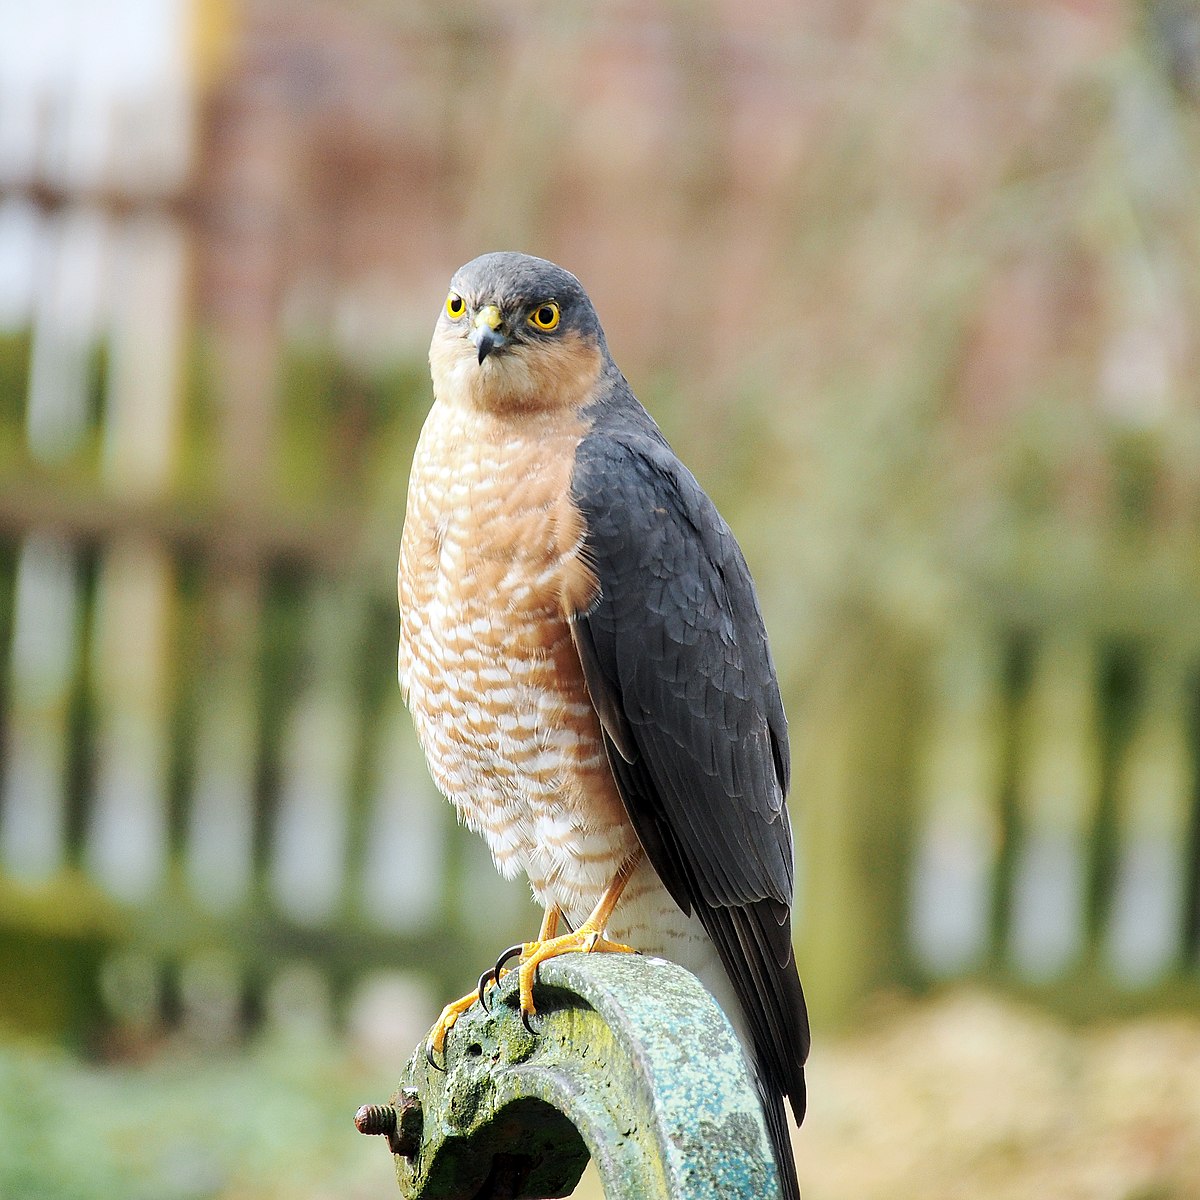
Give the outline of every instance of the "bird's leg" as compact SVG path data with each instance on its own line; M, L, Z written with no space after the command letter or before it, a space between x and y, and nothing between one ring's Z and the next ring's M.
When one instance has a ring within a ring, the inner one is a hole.
M561 910L558 905L553 905L545 913L538 937L538 941L549 940L556 935L561 915Z
M557 926L557 919L549 930L545 921L540 939L522 947L518 969L520 1005L523 1020L528 1028L529 1018L536 1013L532 991L539 963L566 953L620 952L637 953L632 947L608 940L604 935L604 930L630 878L641 860L643 852L640 847L621 866L590 915L575 931L557 937L553 936Z
M557 905L552 905L544 914L536 943L525 943L505 952L495 967L484 973L476 990L446 1005L429 1033L426 1043L426 1056L431 1065L437 1066L434 1056L443 1053L447 1035L460 1016L469 1009L477 999L483 1007L488 1008L485 998L487 985L496 983L508 971L503 966L504 962L524 951L525 946L545 943L555 937L562 912Z

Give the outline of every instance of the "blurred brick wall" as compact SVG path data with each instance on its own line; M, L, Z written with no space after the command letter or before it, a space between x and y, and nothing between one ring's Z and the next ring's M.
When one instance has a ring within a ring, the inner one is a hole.
M297 328L330 328L350 347L423 349L440 293L452 268L485 249L509 245L558 258L588 283L624 362L636 369L699 358L705 372L734 370L746 336L835 355L856 352L853 323L875 344L891 322L873 309L872 296L904 301L930 237L969 220L1018 171L1051 172L1078 156L1076 93L1131 32L1128 6L1100 0L1040 4L718 3L684 9L664 3L591 6L382 5L247 0L232 66L208 102L200 177L208 237L201 278L206 307L269 297ZM983 293L964 392L980 411L1027 381L1029 367L1076 325L1075 306L1092 303L1087 263L1041 259L1054 230L1031 230Z
M1200 474L1176 457L1161 471L1129 439L1179 440L1200 366L1196 160L1197 16L1177 0L957 4L942 0L776 3L512 5L244 0L234 54L204 107L199 183L201 315L224 332L233 449L270 440L273 340L296 337L334 345L355 360L422 359L441 295L454 268L485 249L518 248L557 260L579 274L595 300L617 360L644 395L660 380L676 387L677 417L655 402L681 452L711 487L725 469L747 475L729 451L748 436L753 459L769 445L778 469L744 491L762 511L791 511L810 499L815 421L843 422L834 439L863 438L872 421L915 442L910 477L877 480L883 511L953 464L950 506L975 528L997 515L972 506L1033 492L1066 519L1109 521L1128 466L1152 513L1191 513L1200 503ZM871 473L851 464L849 488ZM862 413L857 433L838 412Z

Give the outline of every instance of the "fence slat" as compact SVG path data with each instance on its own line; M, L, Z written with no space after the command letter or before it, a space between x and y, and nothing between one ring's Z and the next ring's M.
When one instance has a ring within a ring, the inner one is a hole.
M1146 700L1138 716L1119 778L1117 867L1105 944L1106 955L1116 977L1128 986L1152 984L1183 959L1189 810L1196 765L1190 761L1187 730L1188 676L1186 660L1174 649L1149 649Z
M85 437L89 414L90 363L108 315L106 287L111 235L106 217L97 210L82 204L46 221L42 252L47 259L35 299L27 400L27 440L34 458L54 463L77 450Z
M912 938L919 962L935 975L948 975L980 966L988 949L992 882L998 848L995 803L999 792L1003 741L1000 648L993 633L964 622L963 628L951 634L935 666L935 680L930 689L932 712L924 733L926 761L921 785L923 817L911 867Z
M111 545L103 559L97 590L92 677L97 719L97 753L95 791L85 850L85 864L113 895L128 901L148 899L164 881L168 854L168 670L174 590L173 570L164 553L157 546L126 538Z
M195 765L183 865L185 876L198 901L210 911L227 911L241 905L250 895L254 871L255 780L258 754L258 648L262 602L260 577L253 571L219 574L205 599L203 661L204 684L198 702Z
M355 705L354 668L363 615L362 596L347 595L346 589L329 583L316 586L307 609L306 648L310 670L285 727L279 808L272 846L271 891L283 911L300 921L312 923L330 919L342 899L346 873L354 758L360 739L360 716Z
M366 831L361 885L363 907L372 923L382 928L399 931L415 931L426 925L435 915L443 891L445 824L412 728L411 719L400 698L398 685L379 725L370 811Z
M46 878L66 860L65 827L67 782L68 710L77 667L80 590L75 552L58 538L36 533L25 541L18 560L10 671L11 685L7 743L3 763L0 816L0 855L6 870L19 877Z
M159 216L139 216L122 223L114 268L108 399L103 441L105 477L126 492L155 494L167 489L176 463L181 411L182 362L186 332L186 239L184 230L175 222Z
M1086 914L1086 877L1090 829L1096 810L1099 784L1096 733L1096 685L1094 648L1083 638L1053 632L1042 644L1033 667L1033 678L1023 715L1022 745L1027 750L1018 782L1019 842L1015 859L1009 949L1015 969L1030 980L1043 981L1061 975L1079 960L1085 948Z
M30 324L37 287L39 261L45 239L44 222L36 207L20 196L0 196L0 330L23 330ZM0 129L0 145L3 145L3 133ZM0 94L0 111L4 101Z

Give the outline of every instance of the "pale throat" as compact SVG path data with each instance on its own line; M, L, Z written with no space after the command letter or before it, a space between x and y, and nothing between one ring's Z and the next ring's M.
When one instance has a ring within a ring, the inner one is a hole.
M573 416L592 399L604 363L598 348L573 335L543 345L513 347L490 355L482 364L477 361L473 346L457 337L435 337L429 352L435 398L447 405L502 415L549 416L554 413Z

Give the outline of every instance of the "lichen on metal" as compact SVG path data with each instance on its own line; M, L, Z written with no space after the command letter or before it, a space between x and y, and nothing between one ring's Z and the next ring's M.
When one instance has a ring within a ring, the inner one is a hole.
M394 1156L400 1190L410 1200L473 1200L495 1183L496 1194L533 1198L569 1195L591 1156L595 1159L608 1200L769 1200L780 1192L757 1098L740 1047L723 1013L693 975L670 963L629 955L570 955L542 964L535 992L538 1009L533 1035L521 1025L514 972L493 993L490 1013L476 1005L460 1018L448 1037L444 1072L431 1066L418 1046L393 1101L420 1105L420 1139L414 1154Z

